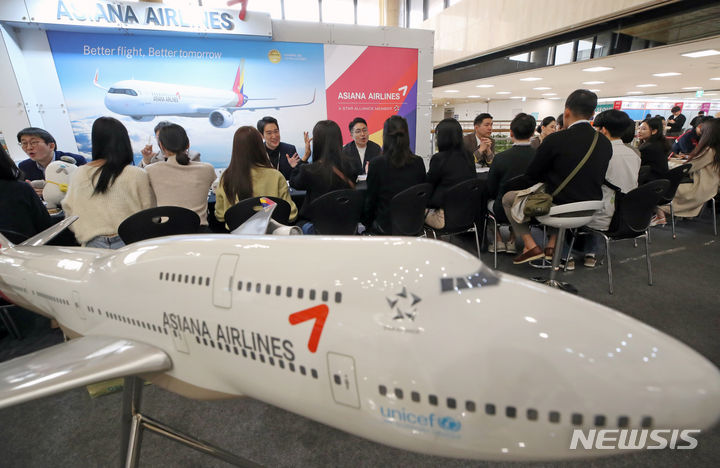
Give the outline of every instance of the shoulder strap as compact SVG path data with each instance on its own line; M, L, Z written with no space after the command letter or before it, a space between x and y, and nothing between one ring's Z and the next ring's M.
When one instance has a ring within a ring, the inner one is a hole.
M350 186L351 190L355 188L355 183L353 182L349 179L335 166L333 166L333 172Z
M611 189L616 192L622 192L622 190L617 186L613 184L606 179L603 182L603 184Z
M599 137L599 132L594 131L595 134L593 140L589 149L584 157L569 175L565 179L555 190L552 194L554 198L574 177L589 158L595 147Z

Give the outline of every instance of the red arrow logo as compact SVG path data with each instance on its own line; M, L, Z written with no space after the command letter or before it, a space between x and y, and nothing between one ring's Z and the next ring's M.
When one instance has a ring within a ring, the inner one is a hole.
M314 354L317 350L318 345L329 310L328 305L322 304L317 306L294 313L289 316L289 321L292 326L315 318L315 322L308 343L308 349Z

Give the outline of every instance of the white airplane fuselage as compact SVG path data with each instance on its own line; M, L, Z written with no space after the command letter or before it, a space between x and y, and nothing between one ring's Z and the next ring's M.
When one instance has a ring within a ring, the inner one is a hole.
M114 83L105 96L105 105L107 109L118 114L135 117L170 115L181 116L206 116L214 109L223 109L243 106L244 102L234 91L184 85L136 80L125 80Z
M18 305L55 317L64 329L76 334L124 337L160 348L170 356L174 368L156 380L177 392L197 397L249 396L368 439L417 452L453 457L498 460L538 460L608 455L612 450L568 450L573 429L653 428L706 429L714 424L720 414L720 373L713 364L676 339L607 307L524 280L488 271L477 258L447 243L409 238L244 237L228 235L174 236L140 242L112 252L98 249L18 246L0 251L0 290ZM293 320L294 314L310 309L328 315L319 333L317 320Z

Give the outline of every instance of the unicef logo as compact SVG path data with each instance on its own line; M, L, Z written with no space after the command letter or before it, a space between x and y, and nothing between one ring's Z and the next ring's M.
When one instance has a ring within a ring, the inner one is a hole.
M441 428L449 431L456 432L461 429L461 423L453 418L448 416L449 417L443 417L439 419L438 424Z

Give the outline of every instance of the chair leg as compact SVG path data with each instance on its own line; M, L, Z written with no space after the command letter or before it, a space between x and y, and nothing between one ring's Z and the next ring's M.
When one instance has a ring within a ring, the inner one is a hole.
M493 218L494 230L494 237L493 241L495 246L494 253L494 269L497 269L497 240L498 234L497 229L498 231L497 220Z
M486 240L487 236L486 235L488 217L487 214L484 218L483 223L483 230L481 240L481 247L484 247L486 244Z
M8 310L10 308L14 306L8 305L0 308L0 319L11 334L17 339L22 339L22 335L20 334L19 330Z
M569 251L567 256L565 259L565 264L563 268L563 272L567 272L567 268L569 261L570 258L572 258L572 251L577 233L577 230L574 229L571 231L573 235L571 240L570 242ZM563 246L560 246L561 250L562 250ZM556 248L558 248L558 246L556 243Z
M674 216L674 210L672 200L670 204L671 215L672 235L673 239L676 239L675 223Z
M714 236L718 236L717 228L716 211L716 206L715 197L711 198L712 206L713 224Z
M645 234L646 257L646 258L648 274L648 285L652 286L653 282L652 283L652 278L651 261L649 251L649 240L647 236L647 231Z
M477 224L478 223L474 223L475 238L476 242L477 254L479 260L481 255L480 248L479 235L478 231L479 231Z
M611 264L610 245L610 239L605 237L606 248L606 252L607 268L609 284L609 294L613 294L613 287L612 268Z

